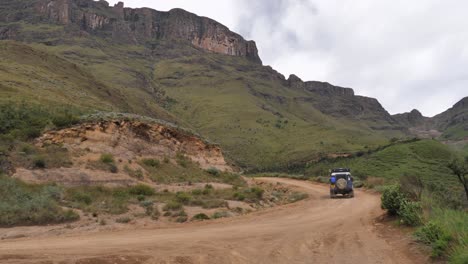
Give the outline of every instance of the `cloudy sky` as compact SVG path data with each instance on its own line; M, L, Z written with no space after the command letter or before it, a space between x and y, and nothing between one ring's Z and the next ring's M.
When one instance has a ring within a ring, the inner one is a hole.
M265 65L270 65L286 76L293 73L305 80L313 80L326 81L336 85L353 88L358 94L377 98L390 113L406 112L417 107L424 115L432 116L445 110L464 97L468 95L468 17L465 13L468 9L468 2L455 0L420 0L414 1L392 0L203 0L125 0L127 7L149 7L163 11L177 7L217 20L245 37L256 41L260 51L260 55ZM118 1L111 0L112 5Z

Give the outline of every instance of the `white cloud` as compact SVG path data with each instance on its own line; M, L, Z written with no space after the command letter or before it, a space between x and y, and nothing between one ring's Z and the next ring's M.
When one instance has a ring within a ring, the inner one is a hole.
M188 0L128 0L125 5L133 7L146 6L163 11L179 7L203 16L210 17L226 25L244 36L257 42L262 60L287 76L293 72L305 80L320 80L355 89L356 93L377 98L390 113L405 112L417 107L423 114L431 116L446 110L463 97L468 95L468 20L466 13L468 2L452 0L422 0L414 1L392 0L241 0L196 1Z

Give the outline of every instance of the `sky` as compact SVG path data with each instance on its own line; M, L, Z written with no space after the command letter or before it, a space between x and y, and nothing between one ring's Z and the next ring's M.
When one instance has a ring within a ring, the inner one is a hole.
M427 116L433 116L446 110L468 94L468 17L465 12L468 8L468 1L448 0L418 0L412 1L392 0L209 0L128 0L124 2L127 7L148 7L163 11L179 8L214 19L250 40L255 40L264 64L270 65L287 77L291 74L295 74L305 81L311 80L324 81L340 86L353 88L357 94L377 98L388 111L393 114L417 109ZM110 0L111 5L118 1Z

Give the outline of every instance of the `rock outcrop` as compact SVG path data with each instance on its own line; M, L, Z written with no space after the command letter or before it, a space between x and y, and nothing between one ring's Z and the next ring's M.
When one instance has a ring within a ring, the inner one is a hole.
M316 93L322 96L346 96L351 97L355 95L353 89L349 88L345 88L337 86L332 85L326 82L310 81L304 82L297 76L293 74L289 76L288 83L289 87L296 89L302 89L311 92Z
M110 38L121 43L142 44L152 40L165 40L186 41L198 48L211 52L227 55L245 57L257 63L261 62L255 42L246 40L241 36L231 31L225 26L209 18L201 17L181 9L174 9L167 12L162 12L147 8L125 8L121 1L111 8L106 1L80 0L37 0L35 8L40 20L65 25L74 25L89 33Z

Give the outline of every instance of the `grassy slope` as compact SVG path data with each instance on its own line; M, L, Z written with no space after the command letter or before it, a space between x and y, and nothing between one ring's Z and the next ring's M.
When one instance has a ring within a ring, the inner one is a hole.
M322 175L326 175L329 169L335 167L347 167L351 168L356 176L373 177L382 177L388 182L394 182L404 175L415 175L420 176L427 182L439 183L443 185L459 186L457 180L446 166L451 159L457 155L451 148L435 140L422 140L409 143L398 143L371 154L367 154L361 157L347 158L330 161L325 161L318 164L311 164L306 171L307 175L313 176Z
M86 111L96 110L130 112L169 120L197 130L201 134L211 140L220 143L230 156L241 165L258 169L283 167L292 161L304 161L321 153L357 151L367 145L371 147L386 143L387 138L402 135L397 132L371 130L369 126L380 126L371 121L343 120L325 115L314 108L312 104L293 100L298 97L315 97L302 91L285 88L272 70L252 63L242 58L208 54L182 43L153 42L142 46L116 45L98 37L70 37L62 26L46 24L33 24L18 22L14 26L20 28L21 38L29 45L2 41L0 45L0 55L5 59L0 62L1 100L35 102L47 105L71 105ZM38 40L48 45L37 44Z
M245 60L211 54L207 56L207 54L161 61L155 65L155 76L170 97L174 98L178 101L169 109L182 119L187 120L201 133L218 142L228 150L230 155L243 165L264 167L285 166L287 161L303 160L321 152L342 152L359 150L365 145L373 146L387 142L384 132L377 132L370 129L365 122L341 120L324 115L309 104L296 102L293 98L308 96L304 92L286 88L277 81L268 79L269 73L267 68L249 64Z

